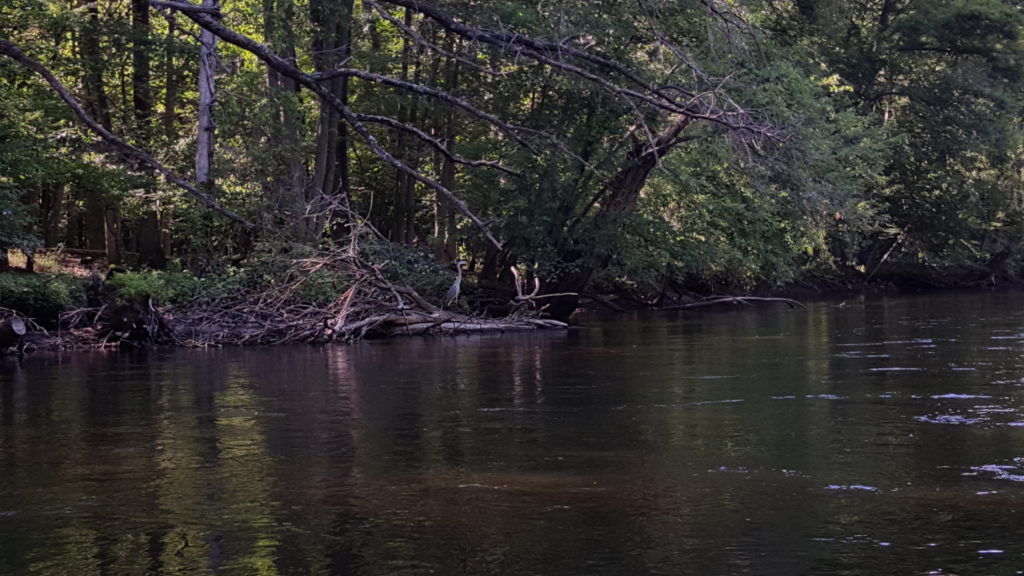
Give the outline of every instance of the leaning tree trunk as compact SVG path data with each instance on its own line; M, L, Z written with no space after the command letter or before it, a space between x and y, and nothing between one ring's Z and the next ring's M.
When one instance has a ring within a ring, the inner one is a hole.
M614 248L623 218L635 209L637 201L650 173L658 164L661 158L678 142L679 135L693 120L687 117L680 117L663 130L653 141L637 141L627 158L627 165L612 177L599 191L600 207L594 217L574 230L570 230L564 241L560 243L559 254L563 262L575 264L575 271L564 275L546 289L547 293L574 293L578 295L551 298L547 311L554 319L566 322L579 304L579 293L589 284L594 271L608 266L614 256ZM586 242L573 242L574 238L586 238Z

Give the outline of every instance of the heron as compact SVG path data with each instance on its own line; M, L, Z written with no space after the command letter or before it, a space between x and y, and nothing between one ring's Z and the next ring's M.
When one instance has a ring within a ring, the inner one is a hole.
M468 261L464 260L456 260L457 275L455 281L448 290L445 297L446 306L450 306L458 299L461 290L462 272L462 266L468 264Z

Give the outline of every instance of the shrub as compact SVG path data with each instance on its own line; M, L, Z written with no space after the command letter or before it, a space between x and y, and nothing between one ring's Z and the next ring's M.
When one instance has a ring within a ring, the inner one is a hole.
M0 274L0 306L15 310L45 325L56 325L60 312L70 308L83 305L85 298L83 281L79 278L66 275L42 275L11 272Z
M190 301L202 293L203 281L196 277L189 271L170 270L166 271L142 270L114 274L108 278L107 284L115 289L118 297L125 300L152 297L159 305L176 304Z

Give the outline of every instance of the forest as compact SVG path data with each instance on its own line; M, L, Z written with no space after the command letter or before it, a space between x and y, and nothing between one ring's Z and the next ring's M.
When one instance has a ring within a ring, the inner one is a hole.
M473 317L500 316L542 327L566 321L584 297L650 306L715 294L825 293L879 287L910 289L1015 285L1024 278L1024 160L1020 122L1024 97L1024 4L1015 0L661 0L573 2L368 0L1 0L0 13L0 307L44 325L83 327L107 321L104 339L140 331L147 339L171 338L157 308L175 304L195 343L253 343L353 339L379 332L417 331ZM456 278L463 280L454 299L444 293Z

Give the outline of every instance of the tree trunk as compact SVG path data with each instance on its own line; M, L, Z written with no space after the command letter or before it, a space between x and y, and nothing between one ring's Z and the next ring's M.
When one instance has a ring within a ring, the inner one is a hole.
M92 117L105 128L111 129L111 118L104 80L104 63L100 43L100 33L101 25L99 17L98 2L85 0L84 4L88 20L81 32L80 39L82 66L84 73L83 85L85 94L83 105Z
M104 237L108 262L113 265L118 265L122 263L122 247L121 222L119 210L117 204L109 204L105 209L103 214L104 228Z
M64 214L64 194L65 188L64 183L47 185L42 192L41 207L42 238L44 246L48 248L55 247L59 241L60 224Z
M573 292L578 294L587 286L595 270L607 267L614 256L614 246L623 218L633 210L650 173L660 160L678 141L679 134L693 121L689 118L681 117L671 123L652 141L637 141L628 156L626 165L605 184L596 196L601 199L599 209L592 219L567 235L568 239L559 245L559 253L563 262L575 264L575 272L564 275L544 291L548 293ZM566 321L576 309L579 301L578 295L551 298L547 311L555 319ZM572 238L586 238L586 242L574 242ZM595 247L584 251L581 246Z
M412 245L416 238L415 224L416 208L416 180L404 171L395 170L395 201L394 220L392 228L392 239L402 244ZM420 61L421 50L416 50L408 37L404 37L400 79L418 84L420 77ZM400 130L396 130L396 148L397 154L407 166L417 170L419 164L418 141ZM417 94L413 94L407 106L403 100L399 106L397 117L399 122L415 125L417 121L419 99ZM412 10L405 9L405 26L413 27Z
M442 261L454 260L458 256L455 231L456 223L456 212L450 201L442 194L435 192L435 211L434 234L435 257ZM445 149L454 156L457 131L454 112L449 106L438 111L437 131L441 136ZM454 192L456 185L456 171L454 161L440 153L436 153L435 157L441 185ZM446 58L445 62L444 89L450 93L455 93L458 87L458 61L454 58ZM446 49L451 52L455 52L457 48L453 36L449 35Z
M178 101L178 92L180 79L178 68L174 56L175 52L169 45L165 52L164 67L164 107L162 118L164 137L169 144L175 139L176 133L175 127ZM174 42L177 25L173 19L168 22L167 40L169 44Z
M84 245L85 249L106 250L106 220L104 202L101 192L94 190L86 190L85 195L84 236Z
M101 45L101 25L98 2L91 1L85 3L88 20L81 33L81 55L84 72L85 108L104 129L111 130L112 123L104 76L104 60ZM90 191L85 195L86 219L86 247L105 250L110 263L119 265L121 253L119 236L107 234L107 225L108 219L118 220L116 205L112 206L99 191Z
M148 0L131 0L133 44L132 49L132 73L133 107L139 132L138 138L145 145L149 144L150 121L153 107L151 95L151 52L149 7Z
M211 178L210 174L214 160L214 149L215 123L211 112L216 102L215 79L217 36L203 28L200 38L201 45L198 80L199 103L198 108L198 129L195 179L200 188L208 190ZM203 7L211 9L219 9L219 0L202 0Z
M313 176L307 199L311 200L323 196L336 196L340 204L347 210L349 203L350 186L348 176L348 142L347 127L336 109L329 105L321 103L318 117ZM333 69L347 61L351 54L351 25L353 9L353 0L310 0L309 7L313 28L313 60L316 71L321 72ZM344 104L348 103L349 82L347 78L336 78L325 81L329 91ZM323 227L317 224L318 229Z
M174 57L174 49L168 48L165 55L164 107L162 119L163 136L168 145L176 139L177 108L179 84L181 80L179 68ZM172 206L164 206L158 213L158 226L159 242L165 264L172 257L172 248L171 225L173 210ZM178 24L173 20L168 21L167 39L168 43L174 42Z
M281 75L267 66L267 84L271 99L276 106L272 137L274 141L272 145L278 159L269 183L270 187L268 200L286 215L292 235L300 241L308 239L317 224L307 220L306 176L301 143L300 125L296 103L290 96L299 92L299 86L295 80ZM294 0L263 0L265 41L283 58L295 63L296 57L294 26Z
M153 139L152 118L153 105L151 93L151 52L149 6L148 0L131 0L133 37L132 63L133 110L138 130L136 137L142 148L148 148L152 146ZM137 229L133 236L136 241L136 250L139 255L138 265L161 269L166 265L166 259L160 241L160 224L157 209L147 209L136 223ZM147 174L153 175L152 169L142 168ZM153 193L154 189L151 185L147 191Z

